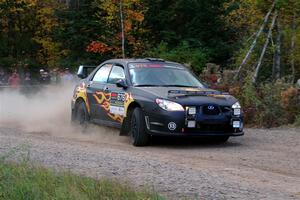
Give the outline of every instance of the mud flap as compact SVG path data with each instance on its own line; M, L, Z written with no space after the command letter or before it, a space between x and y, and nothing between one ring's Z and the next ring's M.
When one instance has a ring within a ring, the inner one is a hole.
M127 117L125 118L124 119L120 130L120 134L118 135L123 136L128 136L130 131L129 120L129 118Z

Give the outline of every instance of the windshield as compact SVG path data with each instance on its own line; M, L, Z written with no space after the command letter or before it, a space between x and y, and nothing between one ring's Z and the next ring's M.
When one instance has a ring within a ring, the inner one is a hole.
M130 73L130 77L133 85L137 87L148 86L156 86L173 87L171 86L178 87L198 87L202 88L204 87L202 83L187 70L183 67L179 65L172 64L158 63L131 63L129 65Z

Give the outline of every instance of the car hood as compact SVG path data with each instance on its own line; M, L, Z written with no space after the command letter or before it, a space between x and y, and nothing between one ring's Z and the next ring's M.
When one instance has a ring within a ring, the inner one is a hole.
M167 99L181 104L184 105L195 105L214 104L228 106L230 106L236 102L237 102L237 99L230 95L229 94L210 89L193 88L179 87L142 87L137 89L141 90L141 91L147 95L153 96L157 98Z

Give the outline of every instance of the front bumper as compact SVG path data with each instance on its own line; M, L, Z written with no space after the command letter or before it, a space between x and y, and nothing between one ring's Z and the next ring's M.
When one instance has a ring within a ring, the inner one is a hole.
M242 131L229 133L225 132L212 132L214 131L208 132L200 132L202 131L190 133L188 132L167 132L155 130L152 130L148 132L148 133L155 136L172 136L195 137L210 137L227 136L233 136L231 137L238 136L243 136L244 134L244 132Z
M159 109L155 109L154 112L145 112L145 120L147 129L149 134L153 135L166 136L240 136L244 135L243 128L243 116L233 116L232 113L221 113L217 115L205 115L201 113L198 113L191 118L195 122L195 126L193 128L189 128L187 122L191 119L189 115L185 112L181 111L175 112L169 112ZM236 121L240 122L240 126L234 128L233 122L238 122Z

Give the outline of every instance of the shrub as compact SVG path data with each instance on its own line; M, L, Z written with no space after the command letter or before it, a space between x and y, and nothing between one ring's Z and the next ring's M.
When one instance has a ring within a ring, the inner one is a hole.
M296 117L294 124L295 126L300 127L300 112Z
M248 77L245 82L246 83L242 86L242 90L240 92L241 96L240 103L242 104L245 116L245 120L248 124L255 125L260 125L261 119L262 102L261 101L257 93L257 90L252 83L251 79L252 78Z
M300 94L299 90L291 86L291 85L280 82L263 84L258 87L253 86L250 76L245 81L243 86L237 86L229 88L229 93L236 97L240 102L243 108L244 112L245 121L248 126L268 127L266 128L281 126L281 125L293 123L295 120L295 124L300 121L299 117L300 113Z
M270 83L262 86L261 87L259 91L260 91L261 98L262 111L260 114L260 119L259 123L261 127L262 126L269 128L272 127L276 127L286 123L287 122L285 118L283 117L279 117L284 115L284 110L280 101L281 99L281 92L282 90L281 85L274 85Z
M289 88L281 93L281 104L284 109L285 113L285 116L288 121L288 123L293 123L300 112L300 94L299 90L293 87L289 87Z

